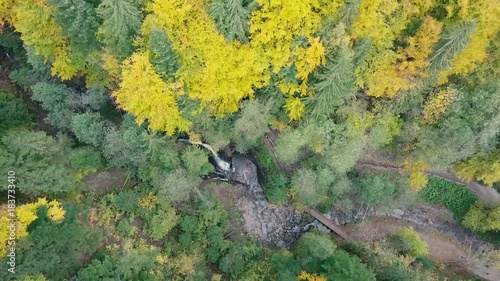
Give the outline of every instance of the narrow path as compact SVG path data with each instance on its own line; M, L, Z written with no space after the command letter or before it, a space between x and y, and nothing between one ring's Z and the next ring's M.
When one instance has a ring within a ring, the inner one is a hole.
M476 181L470 181L468 182L461 179L454 173L450 171L442 172L429 170L425 172L427 175L436 177L459 184L464 186L472 192L485 203L492 206L500 204L500 195L494 188L483 185ZM385 171L404 172L404 168L393 163L388 162L376 161L364 159L357 160L357 167Z

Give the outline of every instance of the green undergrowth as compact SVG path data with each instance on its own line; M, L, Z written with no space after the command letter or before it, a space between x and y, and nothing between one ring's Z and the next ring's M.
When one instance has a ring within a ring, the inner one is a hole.
M444 180L438 178L430 177L428 185L419 192L419 197L425 201L430 203L443 205L453 213L457 223L462 224L463 220L465 216L472 206L478 199L475 195L464 187L455 183ZM492 231L483 232L473 231L479 237L484 240L495 244L500 245L500 233Z
M460 185L444 180L438 178L430 177L428 185L419 192L419 197L425 201L430 203L442 205L451 211L452 211L458 223L461 223L464 217L470 208L476 201L477 199L475 195L464 187Z
M279 170L278 166L270 152L267 149L264 144L262 139L259 139L258 144L256 150L256 155L258 163L263 179L262 185L263 185L265 194L269 201L273 203L283 204L287 202L287 193L290 183L290 178L283 172Z

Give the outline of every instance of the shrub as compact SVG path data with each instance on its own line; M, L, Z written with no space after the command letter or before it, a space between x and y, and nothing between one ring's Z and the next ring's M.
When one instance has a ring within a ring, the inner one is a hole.
M231 245L226 254L222 258L219 263L219 268L225 273L229 275L234 278L241 274L245 269L250 262L258 260L262 257L263 253L263 249L254 242L248 241L236 241Z
M469 210L462 221L463 225L477 232L496 231L500 230L500 206L492 208L488 208L483 205L480 201L477 201Z
M428 251L426 243L422 241L417 233L411 228L405 228L401 229L398 233L390 236L389 238L395 249L401 254L407 255L415 257L420 257L428 255Z
M287 203L287 192L290 186L291 181L289 177L284 173L279 170L272 155L270 153L265 146L262 139L259 139L258 143L257 152L257 157L259 168L264 176L264 182L263 180L264 189L266 196L271 203L282 204Z
M2 92L0 92L0 135L4 132L11 128L12 128L29 123L31 116L26 105L22 100L15 97L14 94Z
M360 192L359 195L362 201L367 204L372 205L378 204L382 203L387 202L393 199L395 195L396 186L391 182L388 176L384 175L375 175L360 180L359 184L360 188Z
M462 221L465 215L471 206L477 199L475 195L464 187L460 185L447 181L431 177L427 186L419 192L419 196L424 200L431 203L444 205L448 209L453 212L455 218L458 222Z
M134 211L138 203L139 197L139 193L138 195L135 191L127 190L129 191L124 191L117 194L113 196L112 201L114 206L115 206L119 209L126 212L130 212Z
M269 177L269 181L268 185L266 189L266 193L268 200L272 203L282 204L286 203L287 199L287 191L290 184L290 178L284 173L280 172L273 174Z
M179 217L176 213L175 209L171 206L166 204L162 204L155 215L151 219L148 224L148 232L151 237L156 240L163 239L175 226L179 222Z
M93 170L97 169L102 166L102 160L101 156L99 152L93 149L89 148L82 148L71 151L69 158L72 168L77 169Z

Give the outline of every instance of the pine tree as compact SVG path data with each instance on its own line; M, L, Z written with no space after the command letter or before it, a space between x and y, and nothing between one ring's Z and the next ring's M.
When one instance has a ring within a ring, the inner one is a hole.
M131 54L133 50L132 42L133 36L137 34L141 24L142 15L135 1L129 0L103 0L96 10L98 15L103 21L97 32L98 37L111 51L114 55L121 59L125 58Z
M158 28L153 28L151 32L150 39L151 62L153 63L156 68L157 73L158 73L168 80L174 78L176 71L180 68L179 62L180 58L173 48L172 43L165 31Z
M78 114L73 117L71 123L71 128L72 132L76 135L77 139L82 142L88 144L98 147L102 145L105 135L108 130L108 126L99 113L91 112L85 112L87 113Z
M254 1L238 0L214 0L209 4L208 9L210 16L215 19L217 28L222 35L229 41L237 40L243 43L248 43L249 25L248 21L249 21L251 12L256 6Z
M444 32L441 38L438 42L434 52L430 58L430 71L431 75L439 75L441 72L450 70L452 66L452 60L456 54L464 50L470 42L470 36L474 31L477 25L473 22L461 22L451 27ZM442 75L437 78L441 80L445 79Z
M31 87L33 94L32 99L41 103L42 108L48 111L47 120L50 124L59 129L64 130L69 130L70 128L71 120L74 114L81 108L82 104L74 90L63 84L59 84L52 82L40 82Z
M57 23L62 29L62 35L69 38L72 49L83 54L87 54L97 49L98 46L95 34L99 25L99 19L93 6L84 0L47 0L49 4L55 8L54 16Z
M3 147L0 147L0 172L5 173L10 170L16 170L19 190L26 194L38 195L45 194L53 194L73 191L78 187L75 182L73 177L74 173L69 167L67 143L66 145L61 138L56 140L42 132L16 131L12 131L2 138Z
M324 116L328 116L334 113L335 109L343 104L348 96L352 95L354 88L354 83L355 79L354 72L354 66L351 52L347 50L341 50L336 56L334 60L329 60L323 68L315 75L316 81L311 87L315 94L309 100L311 108L311 114L317 117Z

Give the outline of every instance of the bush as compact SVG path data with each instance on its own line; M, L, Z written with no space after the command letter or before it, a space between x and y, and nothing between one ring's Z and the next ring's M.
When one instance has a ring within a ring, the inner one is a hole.
M114 206L115 206L121 210L127 212L131 212L135 210L138 203L139 198L139 194L134 191L128 190L129 191L124 191L117 194L113 196L112 201Z
M21 99L16 98L14 94L2 92L0 92L0 135L9 129L12 128L29 123L32 116L29 112L27 107Z
M475 231L479 232L496 231L500 230L500 206L492 208L488 208L483 205L479 200L469 209L462 222L463 225Z
M245 269L250 262L258 260L262 257L263 253L263 249L254 242L248 241L236 241L230 247L228 251L220 261L219 264L219 268L225 273L229 275L234 278L241 274Z
M392 200L395 195L396 187L390 180L388 176L384 175L375 175L360 180L359 184L360 188L359 196L363 202L370 205L374 205L384 203Z
M282 204L286 203L287 199L287 191L290 184L290 179L285 173L279 172L270 176L268 185L266 189L266 193L268 200L272 203Z
M153 215L151 219L148 223L148 232L151 237L156 240L160 240L164 238L175 226L179 222L179 217L176 213L175 209L171 206L166 204L162 204L155 215Z
M279 170L272 155L270 153L265 146L262 139L259 139L258 143L257 152L257 158L260 170L264 177L263 185L266 196L271 203L282 204L287 203L287 192L290 186L291 180L287 175Z
M93 149L89 148L82 148L71 151L69 158L72 168L77 169L89 170L93 170L97 169L102 166L102 160L101 156L99 152Z
M455 219L461 223L465 215L477 199L475 195L464 187L460 185L440 179L431 177L427 186L419 192L419 196L424 200L431 203L444 205L448 209L453 212Z
M427 256L428 252L426 243L422 241L417 233L411 228L403 228L396 234L389 236L389 238L395 249L401 254L410 256L417 257Z

